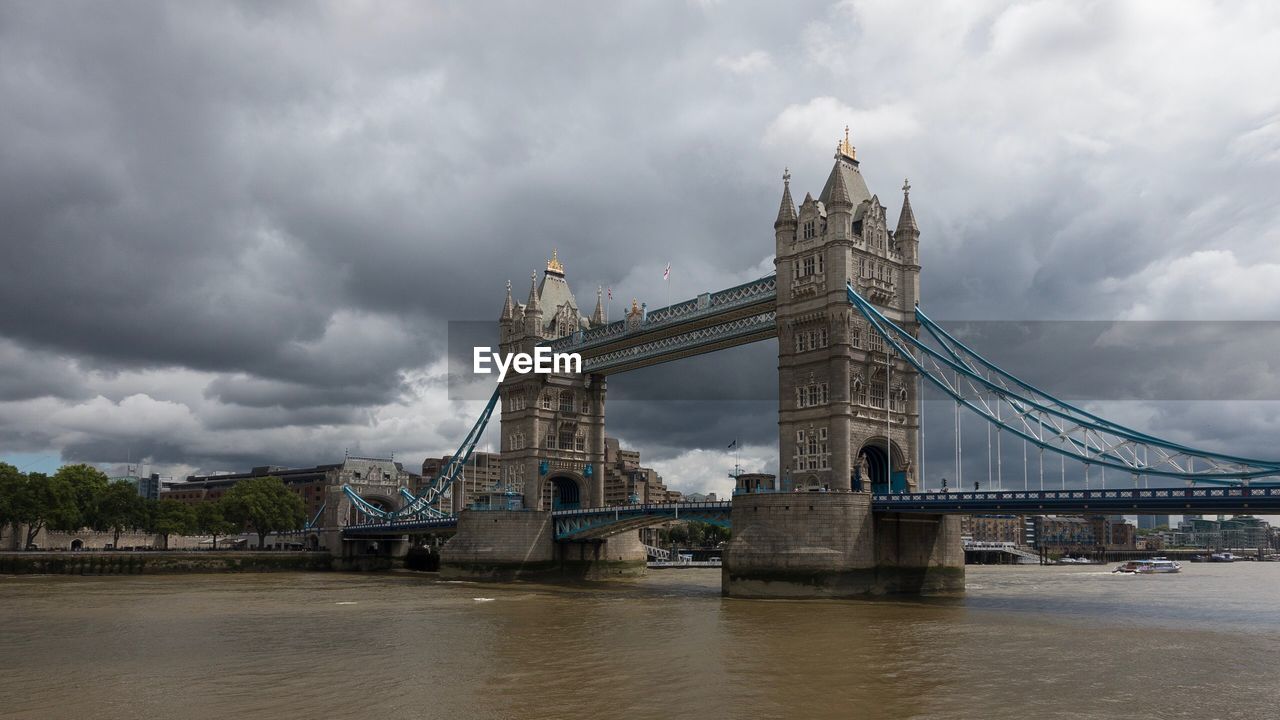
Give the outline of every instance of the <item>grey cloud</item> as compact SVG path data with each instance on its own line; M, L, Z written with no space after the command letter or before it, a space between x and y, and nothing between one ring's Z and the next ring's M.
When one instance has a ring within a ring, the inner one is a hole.
M924 258L924 306L944 320L1118 318L1144 296L1144 267L1203 247L1230 248L1245 263L1276 261L1264 231L1277 221L1275 162L1226 160L1221 150L1280 115L1274 102L1227 105L1213 88L1268 62L1264 50L1201 64L1192 100L1219 115L1201 116L1177 104L1186 91L1159 93L1164 70L1119 73L1098 88L1078 79L1125 57L1133 32L1104 8L1080 8L1084 23L1012 36L1033 10L974 9L961 18L889 17L876 6L794 3L765 7L611 5L378 7L369 14L327 4L12 3L0 10L0 226L0 337L26 355L5 355L0 397L85 397L75 376L86 368L183 368L207 373L191 391L193 411L225 451L190 438L166 438L153 452L173 463L317 462L366 422L363 410L445 390L409 382L413 374L446 355L448 321L496 319L508 277L522 300L529 274L557 246L580 304L589 311L596 284L614 286L617 309L632 296L657 307L666 297L656 269L673 262L672 300L735 283L771 251L781 166L791 165L799 193L820 188L831 159L803 134L761 142L782 110L827 95L859 112L898 103L920 130L852 128L872 191L896 214L901 176L912 176ZM727 443L726 434L767 445L776 438L772 343L612 378L610 429L655 457ZM1247 341L1216 384L1197 383L1197 371L1215 364L1208 341L1143 375L1131 369L1100 379L1099 370L996 336L991 353L1069 395L1105 388L1151 399L1162 389L1247 397L1247 378L1270 373L1270 334ZM241 445L235 431L289 425L272 458ZM89 439L65 447L68 457L118 461L118 442ZM716 61L759 51L770 59L756 74L732 74ZM53 428L23 428L23 444L55 442ZM446 437L468 422L441 416L429 422ZM1205 53L1201 41L1229 30L1202 27L1187 54ZM1141 352L1120 347L1106 356L1141 367ZM1124 104L1123 95L1151 87L1141 108ZM1172 432L1188 421L1175 414L1157 416ZM831 141L849 118L828 117ZM1162 128L1191 127L1192 140ZM681 403L695 392L716 402Z

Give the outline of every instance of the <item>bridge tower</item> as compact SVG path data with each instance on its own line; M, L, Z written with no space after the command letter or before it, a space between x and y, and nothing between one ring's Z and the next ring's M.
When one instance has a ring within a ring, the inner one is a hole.
M914 308L919 299L919 235L906 184L898 226L890 232L881 200L869 192L847 130L819 198L806 194L797 211L791 194L789 173L784 173L783 197L774 226L777 276L776 315L778 346L781 493L736 495L733 502L733 535L725 554L722 587L726 595L750 597L837 597L879 593L951 592L963 588L963 558L957 521L941 516L903 516L871 512L871 493L915 489L919 452L918 381L912 366L888 353L884 342L848 301L847 282L901 326L914 329Z
M501 449L504 484L524 494L524 507L537 510L603 506L604 423L606 384L603 377L576 373L537 374L508 372L501 386ZM604 322L602 299L598 296L595 310L590 318L582 316L566 281L565 268L554 251L539 283L535 272L526 304L514 304L509 283L499 322L501 353L534 353L535 346L544 341L569 335Z
M893 321L911 329L914 325L914 309L919 299L919 234L905 184L902 209L896 232L887 227L885 207L869 192L847 134L838 145L834 165L818 199L807 194L796 212L786 174L782 201L775 225L777 281L777 325L779 348L779 446L784 489L873 490L914 488L918 455L917 374L909 363L886 353L886 344L847 300L846 282L875 304Z

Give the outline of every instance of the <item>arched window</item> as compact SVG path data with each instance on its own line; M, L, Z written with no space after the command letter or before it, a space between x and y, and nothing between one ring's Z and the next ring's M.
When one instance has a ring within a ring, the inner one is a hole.
M541 393L541 405L543 409L548 410L552 409L552 402L551 391L548 391Z
M559 401L559 410L562 412L566 412L570 413L574 412L575 404L574 393L570 390L564 390L560 392Z

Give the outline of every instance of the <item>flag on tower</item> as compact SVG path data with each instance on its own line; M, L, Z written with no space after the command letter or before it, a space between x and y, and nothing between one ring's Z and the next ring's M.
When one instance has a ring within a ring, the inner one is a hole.
M736 438L728 445L728 449L732 449L736 447L738 442Z
M668 261L663 274L664 280L669 280L669 277L671 269L671 265Z
M612 289L610 286L607 290L607 297L610 302L613 298L612 293Z

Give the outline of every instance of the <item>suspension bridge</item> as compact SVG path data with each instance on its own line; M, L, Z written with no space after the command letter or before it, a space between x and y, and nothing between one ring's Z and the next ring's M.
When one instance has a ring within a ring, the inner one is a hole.
M889 232L879 197L870 194L846 138L821 195L794 206L787 174L775 229L776 274L651 311L635 302L622 320L606 323L599 296L591 318L581 316L565 281L564 267L554 255L539 285L535 274L527 302L516 304L509 286L499 323L501 348L511 353L542 345L583 356L582 374L510 375L498 386L450 461L415 494L404 490L399 508L374 503L346 489L356 519L341 530L349 542L456 531L443 559L457 568L536 565L566 558L619 561L637 550L621 540L643 526L685 518L735 527L724 567L726 594L803 597L884 592L947 591L962 587L963 563L954 516L973 513L1280 513L1280 464L1187 445L1134 429L1067 402L998 366L952 335L919 307L919 236L906 183L897 227ZM639 503L605 506L602 481L604 398L609 375L775 337L778 342L780 484L718 503ZM504 502L455 514L441 502L462 479L467 462L497 409L501 407ZM929 440L954 446L953 487L922 491L924 388L955 406L949 429L930 428ZM989 489L965 491L964 419L987 428ZM1006 441L1021 444L1022 490L1003 488Z

